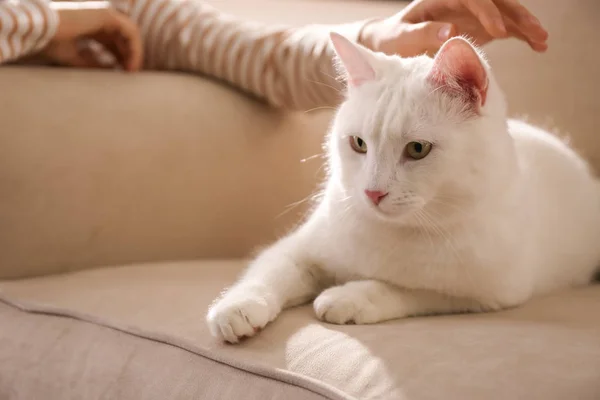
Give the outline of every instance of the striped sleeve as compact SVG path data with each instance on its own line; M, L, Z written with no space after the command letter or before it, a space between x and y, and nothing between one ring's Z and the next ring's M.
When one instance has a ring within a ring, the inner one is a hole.
M218 78L259 98L274 106L300 110L336 105L341 97L342 84L336 79L335 69L332 64L333 52L329 42L329 32L334 30L353 40L358 39L362 23L337 26L309 26L297 29L287 27L267 26L221 13L205 3L189 0L137 0L120 2L113 0L115 6L130 15L139 24L145 43L145 67L153 69L178 70L198 73Z
M49 7L49 3L41 0L0 1L0 63L11 61L39 50L46 45L54 35L56 31L58 23L58 17L55 11Z

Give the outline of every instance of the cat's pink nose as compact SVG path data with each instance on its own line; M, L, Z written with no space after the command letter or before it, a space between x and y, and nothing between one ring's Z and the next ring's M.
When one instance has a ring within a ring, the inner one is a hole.
M375 190L369 190L367 189L364 191L367 197L376 205L377 205L381 202L383 198L387 196L388 194L389 193Z

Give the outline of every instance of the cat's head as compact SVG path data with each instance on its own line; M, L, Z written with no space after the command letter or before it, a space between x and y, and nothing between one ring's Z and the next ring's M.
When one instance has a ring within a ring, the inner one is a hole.
M417 222L425 218L455 218L469 212L469 208L497 193L508 182L513 164L513 144L507 132L506 108L502 93L495 83L489 67L479 51L463 38L453 38L446 42L434 59L424 56L409 58L392 57L370 51L333 33L331 39L339 59L340 68L348 83L348 96L337 112L328 143L331 174L330 184L343 188L344 201L349 201L353 207L384 220L401 223Z

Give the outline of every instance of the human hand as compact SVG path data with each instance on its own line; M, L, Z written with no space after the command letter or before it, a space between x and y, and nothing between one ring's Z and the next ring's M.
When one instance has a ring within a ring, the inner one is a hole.
M360 39L361 43L372 50L409 57L425 53L431 55L435 54L446 40L453 36L464 35L470 38L478 45L482 45L494 39L515 37L528 43L533 50L540 52L546 51L548 34L534 15L516 0L416 0L399 13L386 19L371 21L365 25Z
M59 22L57 32L46 48L42 50L41 54L51 61L62 65L87 68L102 67L107 67L99 58L97 53L89 46L82 46L85 42L90 40L99 44L112 55L120 66L129 71L136 71L140 69L142 62L142 41L137 25L126 16L110 6L109 2L101 1L84 2L52 2L50 6L57 11Z

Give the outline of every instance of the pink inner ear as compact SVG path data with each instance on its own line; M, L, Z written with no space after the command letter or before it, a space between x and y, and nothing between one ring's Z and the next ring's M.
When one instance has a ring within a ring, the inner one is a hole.
M488 83L487 73L478 54L472 46L465 40L461 38L455 38L448 41L439 51L434 60L434 65L429 75L429 79L435 86L451 93L463 97L477 109L485 104L487 95Z
M332 32L330 36L333 46L340 60L343 67L346 71L349 85L355 87L359 86L364 83L375 79L375 72L369 61L369 55L366 49L362 48L358 45L351 42L347 39L339 34Z

